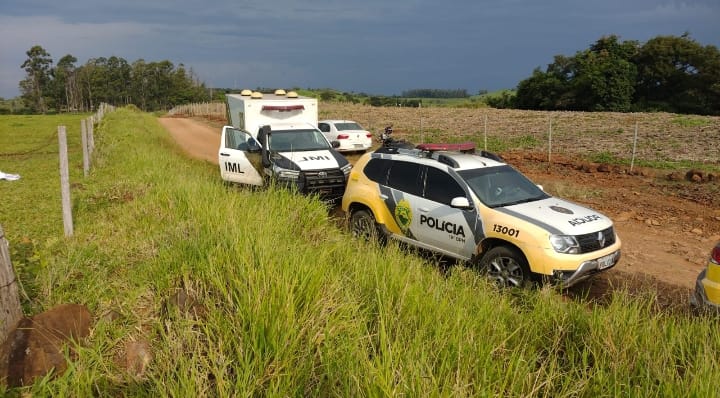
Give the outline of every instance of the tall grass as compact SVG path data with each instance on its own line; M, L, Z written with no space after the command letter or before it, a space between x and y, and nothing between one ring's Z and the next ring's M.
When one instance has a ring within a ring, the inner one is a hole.
M606 308L562 299L552 290L498 291L473 271L456 266L448 273L393 245L382 247L354 240L328 216L328 210L322 203L278 189L251 191L220 183L216 165L184 159L153 117L125 108L108 115L97 133L97 159L91 176L74 189L75 236L69 239L47 236L32 253L40 265L36 275L20 274L25 284L35 286L29 307L38 311L66 301L86 304L96 316L96 323L69 370L58 379L38 381L25 392L45 396L558 396L713 396L717 390L720 323L716 319L659 313L652 308L652 297L637 299L619 292ZM124 367L124 344L138 339L150 342L153 356L144 375L132 374ZM190 310L169 304L181 288L194 302ZM118 319L102 316L110 311L121 315ZM11 213L3 208L3 225Z

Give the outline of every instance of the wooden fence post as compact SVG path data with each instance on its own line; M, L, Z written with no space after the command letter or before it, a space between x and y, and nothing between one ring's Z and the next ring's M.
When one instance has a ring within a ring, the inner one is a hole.
M94 142L94 124L92 123L92 119L88 119L87 123L88 125L88 135L89 151L89 155L92 159L92 157L94 150L95 145Z
M73 226L70 194L69 173L67 143L66 130L65 126L58 126L58 130L60 167L61 192L64 232L66 237L69 237L73 235Z
M87 123L86 119L81 119L81 138L83 154L83 167L84 175L86 178L89 172L90 164L90 156L89 149L88 132Z
M5 341L8 335L23 316L19 298L19 290L9 252L9 246L4 234L2 226L0 224L0 344Z

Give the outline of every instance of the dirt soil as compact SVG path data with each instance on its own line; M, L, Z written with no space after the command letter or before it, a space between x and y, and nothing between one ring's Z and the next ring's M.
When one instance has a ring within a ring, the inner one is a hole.
M546 191L595 208L614 219L617 233L623 243L621 260L614 268L572 288L566 293L570 297L587 299L601 303L608 299L612 291L622 289L633 295L652 295L659 310L685 311L688 307L688 300L698 274L706 263L712 245L720 239L720 182L717 175L694 175L686 170L674 172L635 168L631 174L626 168L589 163L571 155L559 156L554 155L549 165L546 153L526 151L513 151L501 154L507 161L544 187ZM198 118L167 117L158 119L190 157L217 163L220 129L224 122L221 118ZM352 163L358 156L349 156Z

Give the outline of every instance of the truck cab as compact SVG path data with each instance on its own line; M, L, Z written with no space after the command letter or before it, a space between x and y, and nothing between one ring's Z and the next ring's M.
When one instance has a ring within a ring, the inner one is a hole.
M317 127L317 99L301 97L291 92L277 91L273 94L252 93L244 90L241 94L226 94L228 118L231 124L223 127L218 157L222 180L249 185L263 185L272 179L306 194L318 194L323 200L336 200L342 197L351 166L345 158L333 148L339 144L329 142Z

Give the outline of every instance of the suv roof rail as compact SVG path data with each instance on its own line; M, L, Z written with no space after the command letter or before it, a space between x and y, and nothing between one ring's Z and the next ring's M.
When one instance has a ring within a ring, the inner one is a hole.
M404 154L417 156L421 151L417 149L412 149L393 147L380 147L373 152L377 153L398 154Z
M455 151L465 153L475 153L475 142L464 142L462 143L430 143L420 144L415 147L421 150L430 152L437 151Z
M453 168L455 168L459 167L459 163L457 161L447 155L441 154L437 157L438 162L445 164Z
M480 153L481 156L500 162L502 162L504 163L505 161L501 156L489 151L482 150Z

